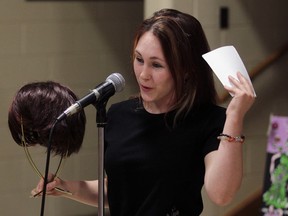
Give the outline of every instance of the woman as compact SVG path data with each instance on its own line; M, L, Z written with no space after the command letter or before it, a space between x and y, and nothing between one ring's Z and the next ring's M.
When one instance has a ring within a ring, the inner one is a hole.
M254 98L252 87L246 79L238 72L237 78L228 77L233 87L224 88L234 95L226 110L216 105L216 93L214 85L212 72L201 56L210 50L200 23L193 16L171 9L164 9L157 12L150 18L144 21L138 30L134 41L133 54L133 67L136 79L139 85L140 93L138 97L112 105L108 112L108 121L105 134L105 169L107 173L107 195L111 215L133 216L138 215L200 215L203 209L201 191L203 184L211 200L220 205L224 205L230 202L240 186L242 177L242 149L244 138L241 134L245 114L253 104ZM67 197L91 205L97 205L97 188L98 181L65 181L57 178L47 185L48 194ZM55 190L58 186L70 191L73 195L64 195ZM37 187L32 193L36 193L42 189L44 181L40 181Z

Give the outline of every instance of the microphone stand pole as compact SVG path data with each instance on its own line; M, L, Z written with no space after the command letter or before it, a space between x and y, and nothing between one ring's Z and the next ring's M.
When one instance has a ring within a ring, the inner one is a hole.
M46 191L46 187L48 183L48 177L50 161L50 157L52 146L52 135L54 131L55 127L58 122L58 120L56 120L53 124L50 130L48 142L47 151L46 161L45 170L44 181L42 194L42 198L41 207L40 216L44 216L45 206Z
M96 107L97 111L96 118L96 122L98 129L98 216L104 216L105 210L105 206L104 181L104 132L105 126L107 122L106 111L106 105L108 100L101 102L93 105Z

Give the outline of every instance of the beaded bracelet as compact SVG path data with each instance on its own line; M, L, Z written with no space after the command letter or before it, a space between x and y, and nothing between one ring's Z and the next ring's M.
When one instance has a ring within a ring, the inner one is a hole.
M220 140L225 140L229 142L235 142L244 143L245 139L245 136L244 135L238 136L232 136L225 134L222 133L216 138Z

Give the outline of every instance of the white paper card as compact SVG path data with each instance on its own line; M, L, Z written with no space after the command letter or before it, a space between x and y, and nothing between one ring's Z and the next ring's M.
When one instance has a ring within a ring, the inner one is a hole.
M206 61L214 72L222 84L231 87L231 83L229 81L228 76L230 75L236 79L238 80L237 77L237 72L239 72L245 76L249 81L253 87L250 77L238 53L234 47L235 46L224 46L219 48L218 48L207 53L201 56L206 60ZM256 95L254 88L253 89L255 97Z

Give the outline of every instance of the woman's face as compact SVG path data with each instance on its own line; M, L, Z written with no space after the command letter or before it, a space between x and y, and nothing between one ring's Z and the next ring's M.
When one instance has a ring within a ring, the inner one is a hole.
M144 103L144 107L150 112L155 113L167 112L173 103L174 101L174 94L175 90L174 85L174 81L171 74L167 63L164 56L161 45L157 37L154 36L152 32L145 32L141 37L135 49L134 53L135 57L133 63L135 75L140 88L140 92Z

